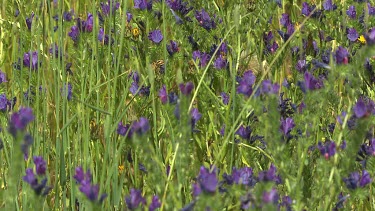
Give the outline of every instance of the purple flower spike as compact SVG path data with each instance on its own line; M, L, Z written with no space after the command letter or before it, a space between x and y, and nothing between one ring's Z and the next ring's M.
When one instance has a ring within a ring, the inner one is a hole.
M362 172L362 176L360 180L359 185L361 187L363 187L372 182L372 180L369 174L366 170L363 170Z
M236 132L236 134L240 136L242 138L246 140L250 140L250 136L252 131L250 127L249 126L245 127L242 125L241 125Z
M23 178L23 180L32 186L34 186L38 184L37 178L36 177L33 171L33 169L29 168L27 169L26 170L26 174Z
M214 61L214 65L215 69L220 69L218 70L226 68L227 64L227 60L221 55Z
M6 80L6 74L2 71L0 69L0 84L5 82L9 82Z
M158 44L163 40L163 36L160 30L153 30L155 31L151 31L148 36L149 40L150 40L155 43Z
M93 185L89 182L85 181L83 181L80 186L79 189L81 192L85 194L87 198L91 201L96 201L98 198L99 190L99 186L97 185Z
M346 15L347 14L349 18L354 19L356 18L356 10L355 6L351 5L350 7L349 5L349 9L346 11Z
M279 199L279 196L276 189L274 188L269 192L265 192L263 193L263 197L262 199L264 203L270 203L277 204Z
M337 65L338 64L348 64L349 60L348 58L349 56L349 52L343 47L339 46L337 50L336 51L335 56Z
M202 190L208 193L213 193L216 191L218 183L218 181L216 173L216 169L215 167L211 173L210 170L205 168L203 165L200 169L200 172L198 178L197 177L200 186Z
M20 112L13 113L10 118L9 125L9 132L15 137L17 133L17 131L24 131L29 123L34 120L34 117L32 109L25 107L27 108L22 108L18 111Z
M34 156L33 159L34 163L36 167L36 171L37 175L45 175L46 169L46 161L42 158L44 157L38 156Z
M1 94L0 97L0 110L2 111L6 111L8 103L8 101L5 94Z
M324 156L327 161L330 157L331 157L335 155L336 151L336 146L335 142L331 141L326 141L324 144L324 145L320 142L319 142L317 147L319 150L322 156Z
M191 122L193 129L199 119L203 116L202 115L198 110L197 108L193 108L190 113L191 115Z
M253 90L252 87L255 82L256 78L252 71L250 70L249 70L245 72L243 76L239 81L239 85L237 87L237 93L243 94L248 97L251 95Z
M153 211L156 210L156 209L161 207L161 203L159 197L155 195L156 196L153 196L151 203L149 207L149 211Z
M354 190L355 189L359 187L364 187L372 182L372 180L369 174L366 170L363 170L362 173L361 177L358 172L354 172L349 175L349 177L343 179L348 189Z
M158 95L160 99L160 100L162 103L163 104L167 103L168 99L168 95L166 90L166 86L164 84L161 89L159 91L159 95Z
M202 11L196 11L195 16L196 19L200 25L202 27L208 31L209 31L216 28L216 24L215 24L214 20L212 20L208 13L203 9L200 10Z
M198 183L194 183L192 186L192 193L194 197L196 197L202 193L202 191L201 187Z
M171 39L170 44L167 45L167 50L170 56L174 55L173 54L178 52L179 50L178 45L176 41L172 41Z
M39 65L38 62L38 53L37 51L31 52L31 51L29 52L24 54L23 62L24 66L30 68L31 66L31 70L37 70ZM31 62L30 60L31 58Z
M127 124L124 126L122 122L119 122L117 130L117 133L122 136L131 137L132 133L131 133L132 131L130 130L129 132L130 126Z
M256 177L254 176L253 169L248 167L244 167L244 168L238 170L234 168L232 174L233 183L246 185L251 187L255 186L255 185L257 181Z
M259 181L268 182L273 181L277 184L281 184L281 177L278 175L276 175L276 168L272 163L268 171L263 171L258 174L258 177Z
M222 100L224 105L228 105L229 101L229 95L227 93L223 92L221 92L221 94Z
M26 23L28 30L31 30L32 24L34 17L34 13L32 13L29 18L28 16L26 19Z
M281 18L280 19L280 23L283 27L287 27L287 24L288 26L291 22L288 14L287 13L283 13Z
M332 0L325 0L325 3L324 1L323 6L324 10L328 11L332 11L336 9L337 9L336 3L335 5L334 3L333 5Z
M357 32L354 28L349 28L347 31L347 36L349 40L353 42L357 40L359 36L359 34Z
M130 210L134 210L135 209L141 204L145 205L146 204L146 200L142 197L142 194L140 190L132 189L130 191L130 195L127 197L125 199L127 206Z
M136 132L140 134L145 134L150 128L149 122L147 118L143 117L142 116L139 120L139 121L133 123L132 126L132 131Z
M294 120L290 117L289 117L285 119L283 117L281 120L281 124L280 129L283 133L284 135L288 135L290 132L295 126Z
M191 94L192 90L194 89L194 85L193 83L189 81L190 82L188 82L185 84L181 83L179 86L181 93L187 96Z
M72 25L70 32L68 34L69 38L70 36L72 40L76 43L78 41L80 32L78 27L75 25L73 27Z
M102 2L100 3L102 11L102 13L106 16L108 16L109 15L111 11L110 8L111 8L110 6L112 5L112 14L114 14L116 10L120 7L120 3L118 2L114 2L116 1L112 0L112 3L111 0L108 0L106 3Z

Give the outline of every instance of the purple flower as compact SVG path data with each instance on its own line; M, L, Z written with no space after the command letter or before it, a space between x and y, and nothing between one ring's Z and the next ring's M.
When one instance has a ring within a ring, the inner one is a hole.
M332 0L325 0L325 3L324 1L323 6L324 10L328 11L332 11L336 9L337 9L336 3L335 5L334 3L333 5Z
M26 170L26 174L23 178L23 180L32 186L36 186L38 183L38 181L35 174L34 175L33 169L29 168L27 169Z
M26 19L26 23L28 30L31 30L33 19L34 17L34 13L32 12L29 18L28 16Z
M180 85L179 83L179 86L181 93L187 96L191 94L192 90L194 89L194 85L193 83L189 81L190 82L188 82L185 84L181 83Z
M79 189L82 193L86 195L86 196L89 200L94 202L98 200L99 190L99 186L91 183L92 181L92 176L89 169L85 174L82 167L77 167L75 170L75 174L73 177L80 186ZM99 200L99 203L101 203L107 195L106 194L102 194Z
M92 32L93 28L93 15L90 13L88 13L86 21L81 21L81 20L79 17L77 20L77 25L78 29L82 32Z
M6 111L8 103L8 101L5 94L0 94L0 110L2 111Z
M120 7L120 3L118 2L113 1L115 0L108 0L106 3L102 2L100 3L102 11L102 13L106 16L108 16L109 15L111 11L110 8L111 8L110 6L112 5L112 14L114 14L116 10Z
M39 184L38 179L34 173L33 169L29 168L27 169L26 170L26 174L27 175L23 176L23 180L31 186L31 187L37 195L41 195L43 196L47 195L52 188L48 186L46 186L47 182L47 178L44 178ZM38 172L38 170L40 170L44 171L44 173L38 175L43 175L45 174L45 163L43 159L44 158L38 157L36 162L34 156L34 162L36 166ZM41 167L40 165L44 165L42 168L44 169L39 168Z
M368 3L367 2L368 10L369 15L375 15L375 7L374 7L370 5L372 4Z
M264 192L263 195L262 199L264 203L270 203L277 204L279 199L279 196L276 189L274 188L269 192Z
M269 80L263 80L261 84L260 94L276 94L278 93L280 88L279 84L275 83L276 84L271 84L273 83Z
M32 109L27 107L23 107L17 112L12 114L10 118L9 125L9 132L15 137L17 133L17 131L24 131L27 126L30 122L34 120L34 117Z
M63 14L63 18L64 20L69 22L72 21L72 16L73 10L69 11L71 12L64 12Z
M158 95L160 99L160 100L162 103L163 104L167 103L168 99L168 95L166 90L166 86L164 84L161 89L159 91L159 95Z
M163 40L163 36L160 30L153 30L155 31L151 31L148 36L149 40L150 40L155 43L158 44Z
M130 92L134 95L136 95L137 94L139 90L139 86L137 82L132 82L131 86L130 87Z
M85 194L87 198L91 201L96 201L98 197L99 191L99 186L97 185L93 185L89 182L85 181L83 181L80 186L79 189L81 192Z
M237 93L243 94L247 97L249 97L252 93L253 90L252 87L255 82L256 78L252 71L250 70L249 70L245 72L243 76L239 81L239 85L237 87Z
M200 114L197 108L193 108L190 113L191 117L191 122L193 129L199 119L203 116L202 115L201 112Z
M76 43L78 41L80 32L78 27L75 25L73 27L72 25L70 32L68 34L69 38L70 36L72 40Z
M253 169L248 167L243 167L245 168L239 169L233 168L232 175L233 182L237 184L241 184L252 187L255 186L255 185L257 181L256 177L254 176Z
M276 168L272 163L268 171L263 171L258 174L258 177L259 181L268 182L273 181L277 184L281 184L281 177L278 175L276 175Z
M221 55L215 60L214 65L215 68L221 70L219 69L223 69L226 68L227 64L228 64L226 59Z
M322 142L319 142L317 147L319 150L322 156L324 156L327 160L331 157L335 155L336 151L336 146L335 142L331 141L326 141L323 146Z
M145 0L134 0L134 7L135 9L146 10L144 9L151 10L152 8L152 0L151 0L148 2Z
M291 22L288 14L287 13L283 13L281 18L280 19L280 23L283 27L287 27L287 24L288 26Z
M33 159L34 163L36 167L36 171L37 175L45 175L46 169L46 161L42 158L44 157L38 156L34 156Z
M75 175L73 177L76 181L79 185L80 184L86 181L87 182L91 182L92 175L91 174L90 170L86 170L88 171L85 173L82 167L76 167L75 171Z
M154 211L156 209L161 207L161 203L158 196L154 195L156 196L153 196L151 203L149 207L149 211Z
M6 74L2 71L0 69L0 84L5 82L9 82L6 80Z
M241 125L236 132L236 134L240 136L242 138L246 140L250 140L250 136L252 131L250 127L250 126L245 127L242 125Z
M346 14L347 14L349 18L354 19L356 18L356 9L354 5L350 5L352 6L349 6L349 8L346 12Z
M141 134L145 134L150 128L149 122L147 118L143 117L142 117L137 121L133 122L131 129L132 129L132 132L136 132L141 135Z
M122 122L119 122L118 124L117 133L122 136L131 137L132 133L132 132L130 129L129 131L130 127L127 123L125 126L124 126Z
M302 59L304 60L298 60L296 65L295 68L301 73L302 73L306 72L307 68L306 60Z
M349 175L349 177L343 179L348 189L352 189L353 190L357 188L358 187L363 187L372 182L372 180L369 174L366 170L363 170L362 172L362 176L360 176L358 172L354 172Z
M289 117L285 119L283 118L281 118L281 124L280 129L283 133L284 135L288 135L290 132L295 126L294 120L290 117Z
M228 105L229 101L229 95L226 93L225 92L221 92L221 97L224 105Z
M135 209L141 204L145 205L146 204L146 200L142 197L142 194L140 190L132 189L130 191L130 195L127 197L125 199L127 206L130 210L134 210Z
M225 124L221 127L220 131L220 135L223 137L224 137L225 131Z
M348 62L349 52L343 47L339 46L337 50L336 51L335 56L337 65L338 64L348 64Z
M199 175L197 179L202 190L208 193L213 193L216 191L218 183L218 181L216 173L216 168L212 168L214 169L211 171L203 166L201 166Z
M346 199L350 196L348 195L344 196L342 192L341 192L338 197L338 201L336 203L334 208L332 209L335 211L339 209L344 208L344 204L346 201Z
M38 62L38 53L37 51L31 52L31 51L29 52L24 54L23 62L24 66L30 68L31 66L31 70L37 70L39 65ZM31 58L31 62L30 60Z
M371 114L375 114L375 103L371 100L367 98L360 97L357 101L356 105L353 108L356 118L360 118L369 116Z
M315 7L310 6L307 2L303 2L302 5L302 9L301 11L304 16L309 16L312 11L314 8Z
M202 193L202 191L201 187L198 183L194 183L192 186L192 193L194 197L196 197Z
M354 28L349 28L347 31L347 36L349 40L353 42L357 40L359 36L359 34L357 32Z
M306 71L304 75L304 81L301 85L301 87L302 91L306 92L307 88L309 90L313 90L322 88L323 86L323 81L322 83L321 79L317 79L310 73Z
M128 23L132 20L133 16L130 12L128 12L126 13L127 17L127 21Z
M167 50L170 56L171 56L175 53L179 51L178 45L176 41L174 41L170 40L170 44L167 44Z
M216 24L215 24L214 20L212 20L207 12L202 8L201 11L196 11L195 13L195 17L198 22L200 25L202 27L208 31L209 31L216 28Z

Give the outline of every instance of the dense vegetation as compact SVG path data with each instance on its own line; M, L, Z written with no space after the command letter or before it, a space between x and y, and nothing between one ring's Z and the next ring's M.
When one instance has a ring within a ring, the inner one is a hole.
M208 1L172 0L45 1L14 1L2 1L0 8L0 127L0 210L253 210L375 210L373 178L375 174L374 92L375 76L373 65L375 61L375 2L363 0L337 1L333 0L303 1L259 0Z

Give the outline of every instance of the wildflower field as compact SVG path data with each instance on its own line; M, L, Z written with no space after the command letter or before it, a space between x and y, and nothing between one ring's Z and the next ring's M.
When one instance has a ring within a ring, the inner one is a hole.
M184 210L212 211L223 210L375 210L374 184L375 170L375 66L375 0L310 0L219 0L205 1L183 0L28 0L3 0L0 7L0 210Z

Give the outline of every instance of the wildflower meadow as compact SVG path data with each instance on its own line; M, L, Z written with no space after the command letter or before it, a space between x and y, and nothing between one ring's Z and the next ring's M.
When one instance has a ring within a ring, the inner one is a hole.
M0 4L0 210L94 210L179 210L183 211L276 210L294 211L325 210L375 210L374 182L375 168L375 2L371 0L221 0L204 1L183 0L3 0Z

